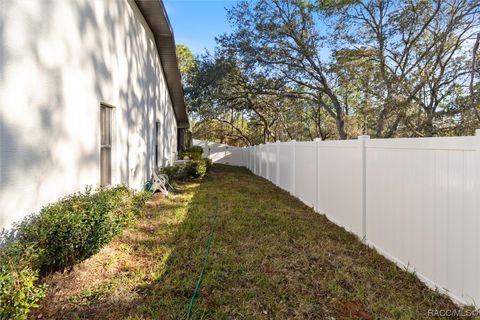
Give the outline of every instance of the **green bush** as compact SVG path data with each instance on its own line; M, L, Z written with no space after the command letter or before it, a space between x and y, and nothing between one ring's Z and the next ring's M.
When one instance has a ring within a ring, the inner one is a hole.
M12 240L3 246L0 251L0 320L9 319L26 319L30 310L37 307L37 302L46 295L46 286L37 283L38 277L38 271L31 268L31 261L34 261L38 256L38 251L36 247L22 243L17 240Z
M142 191L134 194L132 200L132 212L134 217L140 216L144 216L145 210L145 204L148 200L152 198L152 193L148 191Z
M205 161L203 160L198 160L194 161L190 161L185 164L185 168L188 177L199 178L204 177L207 172L207 166Z
M202 158L198 160L191 160L183 164L163 167L160 171L168 176L170 182L181 181L186 180L190 178L201 178L205 176L209 171L212 165L212 161L207 158Z
M213 163L211 159L209 158L203 158L202 160L205 162L207 173L210 171L213 165Z
M96 253L137 216L143 214L145 202L151 197L151 193L145 192L134 193L131 189L124 186L117 186L108 189L102 188L93 193L90 187L84 191L67 196L41 209L39 215L31 215L15 225L9 232L0 234L0 243L5 243L0 249L0 320L7 319L25 319L30 309L36 307L36 302L44 296L46 290L45 286L37 284L38 275L69 268Z
M185 150L180 153L180 159L184 159L186 157L191 160L202 160L203 148L199 146L193 146Z
M28 217L15 227L19 238L22 243L34 243L42 251L36 265L42 273L46 273L66 269L96 253L118 233L122 230L133 217L132 202L132 191L123 186L107 189L100 189L93 194L90 188L83 192L73 194L43 208L38 215Z
M179 181L180 180L184 180L187 178L186 173L184 169L184 165L175 165L171 166L167 166L160 168L160 172L167 175L169 180L169 182Z
M27 316L31 309L38 307L38 301L45 296L46 290L46 285L37 285L38 272L26 267L16 267L14 263L2 261L0 265L0 320L13 319L27 319Z

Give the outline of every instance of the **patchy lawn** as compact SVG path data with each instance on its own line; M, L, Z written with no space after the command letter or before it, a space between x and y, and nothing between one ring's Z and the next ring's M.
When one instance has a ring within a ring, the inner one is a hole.
M455 309L449 299L430 290L411 274L403 271L349 234L269 182L251 174L245 169L216 165L211 174L200 183L191 183L180 186L181 191L173 195L96 255L79 265L70 273L58 273L46 278L50 292L32 316L51 319L183 319L200 272L210 230L214 224L214 237L200 293L193 308L194 319L393 319L417 319L428 318L428 309Z

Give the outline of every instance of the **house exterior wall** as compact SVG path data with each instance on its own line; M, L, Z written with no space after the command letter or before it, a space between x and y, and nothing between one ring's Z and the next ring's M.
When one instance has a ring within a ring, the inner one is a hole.
M0 0L0 229L7 228L14 222L67 194L82 190L88 185L97 186L100 181L100 104L105 103L114 107L114 116L112 162L112 184L123 183L135 188L141 187L155 165L155 123L159 121L159 165L170 164L176 156L177 126L163 72L152 33L133 1L57 0Z

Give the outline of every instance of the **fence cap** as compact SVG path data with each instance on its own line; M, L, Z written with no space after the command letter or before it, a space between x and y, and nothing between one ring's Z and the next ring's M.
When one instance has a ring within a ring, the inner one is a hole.
M479 136L480 138L480 129L476 129L475 132L475 136Z
M318 142L322 141L322 138L318 137L316 139L315 137L313 141Z
M358 139L361 140L366 139L370 139L370 136L368 135L362 135L358 136Z

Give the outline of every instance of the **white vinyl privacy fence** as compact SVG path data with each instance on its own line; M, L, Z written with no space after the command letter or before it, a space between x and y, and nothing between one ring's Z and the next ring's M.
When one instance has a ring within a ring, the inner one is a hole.
M474 137L464 137L377 139L362 136L355 140L340 141L284 142L271 143L245 148L230 149L231 164L244 165L257 175L261 176L300 199L320 213L324 214L332 221L355 234L392 261L415 272L424 282L448 294L455 300L462 303L480 303L480 129Z
M245 166L246 153L246 149L239 147L235 147L224 144L218 144L207 141L193 139L193 146L200 146L204 149L203 156L211 159L214 163L218 163L231 165L238 166Z

